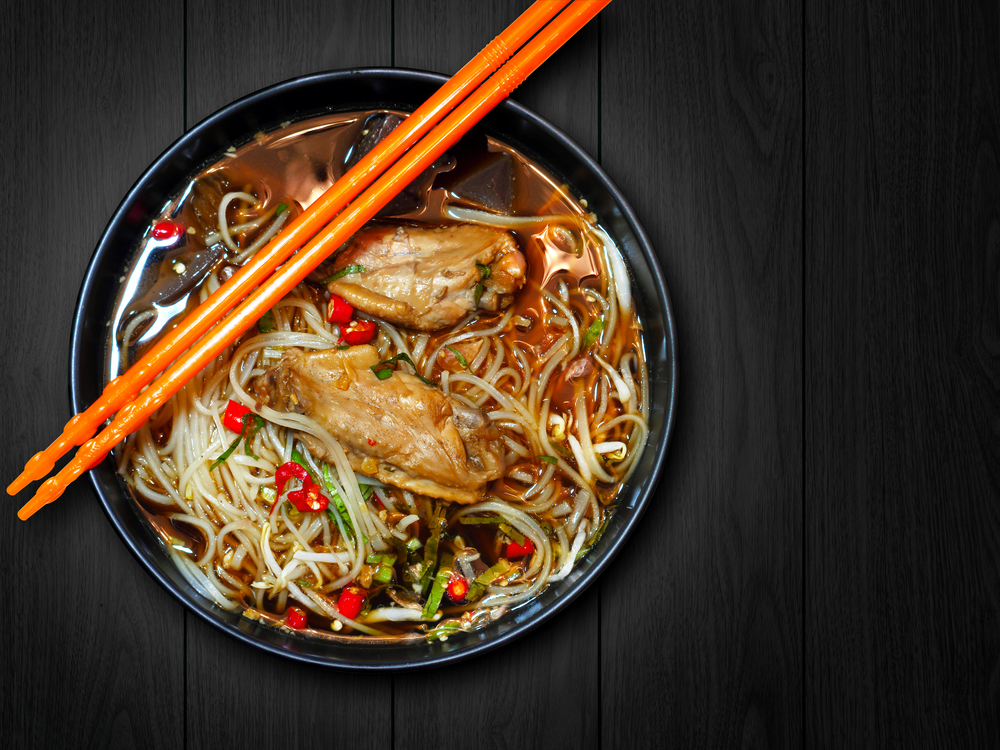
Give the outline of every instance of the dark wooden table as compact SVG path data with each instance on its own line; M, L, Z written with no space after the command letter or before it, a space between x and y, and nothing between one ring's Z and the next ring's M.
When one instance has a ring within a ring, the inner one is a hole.
M16 521L14 499L0 532L3 585L0 744L12 747L301 748L766 747L998 746L1000 702L1000 63L998 3L618 0L515 94L595 154L635 208L657 250L676 308L680 341L680 407L667 468L642 527L596 586L549 624L499 651L455 667L393 677L359 677L306 668L244 648L194 619L148 578L117 539L85 480L27 524ZM528 0L427 2L395 0L277 2L273 1L52 2L6 5L0 31L2 314L4 484L69 418L67 383L70 319L85 267L108 217L135 178L185 129L236 97L290 77L333 68L395 66L453 72L518 14Z

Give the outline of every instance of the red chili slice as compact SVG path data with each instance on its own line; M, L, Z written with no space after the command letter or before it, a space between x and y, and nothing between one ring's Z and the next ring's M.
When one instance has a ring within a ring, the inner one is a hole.
M301 490L290 491L287 495L287 499L301 512L318 512L324 510L328 507L328 501L326 497L322 495L318 486L310 481Z
M526 538L523 546L514 542L507 543L506 555L508 559L514 559L524 557L533 553L535 548L531 540Z
M293 461L288 461L277 468L275 475L275 480L277 492L279 496L283 494L287 482L291 479L297 479L302 483L304 487L312 483L311 477L305 467Z
M307 624L307 618L305 613L302 609L295 607L291 607L288 611L285 620L285 624L292 629L300 630L305 628Z
M372 341L375 336L377 329L376 324L370 321L360 320L353 320L345 327L341 329L341 341L349 345L357 345L366 344Z
M243 416L251 411L249 408L234 400L229 400L223 418L223 423L226 428L235 433L240 433L242 430L242 422Z
M348 323L354 315L354 308L343 298L335 294L331 294L327 308L327 319L329 323L343 324Z
M460 603L464 601L469 589L469 583L464 577L457 574L453 574L446 587L446 593L451 600L456 603Z
M355 619L359 614L362 608L364 602L365 596L364 590L357 587L350 587L343 589L337 603L337 610L343 615L349 619Z
M185 232L185 226L177 222L169 221L161 221L154 225L151 231L153 238L159 240L164 240L176 238Z

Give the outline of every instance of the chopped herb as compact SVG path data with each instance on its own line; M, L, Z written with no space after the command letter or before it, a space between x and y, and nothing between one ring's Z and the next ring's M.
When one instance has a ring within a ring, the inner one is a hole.
M245 446L245 453L255 459L260 459L250 450L250 443L252 439L260 429L264 427L264 420L259 416L248 411L242 418L241 423L242 425L240 433L223 454L222 454L210 465L210 471L214 471L217 467L225 462L233 453L241 440L246 439Z
M465 601L470 603L480 598L485 592L486 587L502 576L508 573L512 568L511 564L505 559L500 559L497 564L493 566L478 576L468 590Z
M558 459L556 457L548 455L544 455L537 457L541 460L550 464L555 465L558 463Z
M259 416L248 413L243 416L244 425L249 421L251 425L244 440L244 450L246 455L250 456L256 460L260 458L254 454L250 448L253 439L260 430L264 428L264 420ZM247 419L252 416L254 419Z
M459 520L460 523L466 525L495 524L499 524L504 522L503 517L497 515L491 516L473 516L462 516Z
M350 348L350 344L344 344L337 347L338 350L345 350Z
M387 584L391 582L393 577L393 569L391 565L382 564L377 567L373 576L373 581L384 584Z
M461 366L466 369L469 369L469 365L466 359L458 350L451 346L445 346L456 358Z
M438 640L445 640L451 635L457 632L462 632L464 629L459 621L455 619L450 619L440 623L434 628L428 632L426 637L429 643Z
M318 478L308 465L303 455L297 448L293 447L291 455L291 461L301 466L307 470L314 484L318 484L320 483Z
M391 377L393 370L390 368L399 361L403 361L407 363L416 370L417 369L412 360L406 353L401 353L384 361L378 363L370 368L381 381ZM424 383L433 387L438 386L434 382L418 374L415 375Z
M339 279L347 275L366 272L366 270L363 266L356 264L351 264L329 276L321 280L321 284L327 284Z
M501 531L505 534L517 544L524 547L525 541L525 537L511 525L507 523L501 523L499 527Z
M328 464L323 464L323 483L330 495L333 501L332 505L327 510L328 516L336 523L337 518L334 514L334 509L339 517L347 534L353 542L355 538L355 531L345 505L334 487ZM293 460L295 454L293 450Z
M574 458L574 457L571 451L563 446L556 443L553 443L551 447L565 459L570 460Z
M489 279L491 275L491 268L487 265L482 264L477 262L476 265L479 270L482 280Z
M474 307L478 307L484 290L483 284L481 282L476 284L475 290L474 301Z
M314 585L310 582L302 580L299 580L295 582L295 583L300 586L306 588L310 588Z
M278 207L275 216L276 218L282 214L288 207L288 205L282 202Z
M261 333L268 333L276 330L276 325L273 311L270 310L258 320L257 325L258 331Z
M420 591L426 591L437 563L438 548L442 534L447 525L444 512L439 506L434 507L429 522L430 535L426 543L422 571L420 579Z
M422 613L423 619L431 619L435 614L442 599L446 587L452 575L451 567L452 561L451 556L446 556L442 561L441 567L434 579L433 584Z
M597 318L589 327L584 337L581 350L585 350L595 342L600 336L603 329L604 323L603 319Z

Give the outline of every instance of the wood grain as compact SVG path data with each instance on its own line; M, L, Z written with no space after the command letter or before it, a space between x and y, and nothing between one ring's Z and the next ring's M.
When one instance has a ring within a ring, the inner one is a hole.
M694 2L614 3L602 16L602 163L635 207L657 251L673 298L678 323L680 396L676 432L663 479L639 530L602 580L602 747L798 747L801 733L801 354L801 92L798 6L793 2L737 5Z
M872 3L838 6L806 2L806 301L806 398L811 407L806 425L806 734L814 746L875 746L1000 747L1000 492L998 488L998 270L1000 266L1000 50L1000 11L995 4Z
M598 746L597 590L590 590L552 622L494 654L428 674L402 675L395 679L395 735L397 748L446 747L450 748L573 747L578 749ZM452 74L522 12L525 2L468 3L459 0L424 4L396 3L396 65ZM586 150L597 153L597 27L593 22L515 92L513 98L528 105L573 136ZM447 39L449 44L426 44L428 38ZM561 84L568 79L575 82L571 89Z
M0 128L5 142L0 152L0 224L5 272L0 277L0 310L6 323L0 347L6 385L0 397L0 418L6 443L0 463L0 473L9 483L32 452L50 443L70 416L67 385L70 327L77 289L103 226L134 179L159 152L182 131L181 30L168 22L182 10L179 2L161 3L140 16L129 12L130 3L116 2L98 6L35 2L6 13L0 35L5 64L0 89ZM176 748L182 741L183 671L183 614L130 556L106 520L86 479L79 481L52 507L23 524L13 515L30 493L8 500L5 522L0 527L0 546L6 585L0 623L4 667L0 743L9 747L127 747Z
M386 747L391 743L391 712L373 707L391 705L391 684L389 676L335 675L252 651L216 632L188 614L186 706L188 713L187 747L303 747L320 740L361 746ZM236 98L282 80L327 69L391 64L389 1L363 3L303 3L293 8L269 1L189 4L187 23L188 124L193 124Z

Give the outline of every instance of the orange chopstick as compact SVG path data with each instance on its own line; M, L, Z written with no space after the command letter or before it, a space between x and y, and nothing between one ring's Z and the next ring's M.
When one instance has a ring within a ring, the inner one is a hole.
M487 82L472 94L344 211L324 230L250 296L219 325L212 329L133 402L120 410L111 424L96 437L86 442L66 466L40 486L36 494L17 514L24 521L46 504L58 498L69 483L101 461L116 443L139 428L150 415L231 344L303 279L323 260L391 200L401 190L465 133L612 0L576 0L573 4L546 27Z
M16 494L30 483L47 475L61 456L93 435L102 422L134 397L181 352L186 349L327 223L412 145L491 74L496 68L568 4L569 0L538 0L386 137L367 155L262 249L231 278L153 347L129 370L109 383L98 400L68 422L59 438L28 461L23 471L7 488L8 494Z

